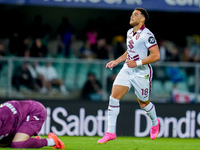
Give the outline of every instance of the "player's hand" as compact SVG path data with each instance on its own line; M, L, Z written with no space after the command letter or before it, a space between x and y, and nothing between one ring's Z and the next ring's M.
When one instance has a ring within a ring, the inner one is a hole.
M118 65L118 62L114 61L110 61L110 62L106 64L106 69L107 67L111 69L110 70L114 69L112 68Z
M128 67L131 68L137 67L137 65L135 61L133 60L127 60L126 62Z

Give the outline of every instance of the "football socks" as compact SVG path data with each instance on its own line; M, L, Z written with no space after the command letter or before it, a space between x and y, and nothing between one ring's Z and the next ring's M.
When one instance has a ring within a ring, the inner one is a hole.
M143 108L147 113L147 114L150 118L152 122L152 126L156 126L158 124L157 117L155 109L155 105L154 107L153 103L150 102L147 106Z
M108 128L107 132L111 133L115 133L116 127L116 123L117 119L120 109L120 102L119 100L114 98L110 96L109 104L108 109Z

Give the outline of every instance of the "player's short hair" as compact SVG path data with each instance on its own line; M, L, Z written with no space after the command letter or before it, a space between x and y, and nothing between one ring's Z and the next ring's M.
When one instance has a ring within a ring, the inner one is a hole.
M146 9L142 8L136 8L134 9L140 11L143 16L144 14L145 19L145 23L148 21L149 17L149 15Z

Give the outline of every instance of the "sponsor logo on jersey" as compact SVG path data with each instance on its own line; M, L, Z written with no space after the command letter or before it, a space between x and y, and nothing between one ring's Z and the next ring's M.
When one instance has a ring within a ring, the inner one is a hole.
M148 41L150 44L154 44L155 42L155 38L152 36L150 36L148 40Z
M6 106L11 110L14 115L15 113L16 115L17 111L12 104L8 103L5 103L1 105L1 107Z
M149 74L148 74L144 76L146 78L144 79L149 79Z

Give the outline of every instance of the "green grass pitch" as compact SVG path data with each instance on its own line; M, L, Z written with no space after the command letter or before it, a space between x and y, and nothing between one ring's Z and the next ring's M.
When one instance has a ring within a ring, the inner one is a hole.
M200 150L200 139L196 138L194 139L190 139L170 138L158 138L154 140L152 140L148 137L144 138L128 137L124 137L118 136L116 140L110 141L108 143L104 144L97 144L97 141L101 138L99 137L90 137L82 136L84 137L76 136L61 136L59 137L65 144L66 150ZM52 149L49 147L44 147L43 150ZM7 148L4 150L11 150L11 148ZM29 150L39 150L37 149L26 149ZM42 136L42 138L46 138L46 136Z

